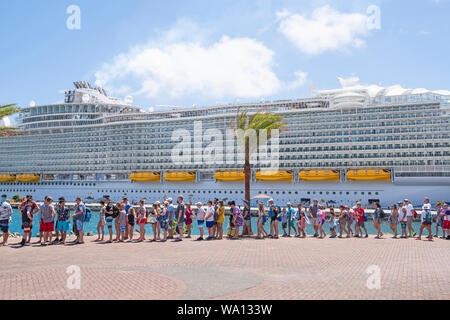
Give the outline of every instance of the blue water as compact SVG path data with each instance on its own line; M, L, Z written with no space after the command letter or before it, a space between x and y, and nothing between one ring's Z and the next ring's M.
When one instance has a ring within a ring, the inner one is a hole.
M12 218L10 229L10 233L22 233L21 224L21 216L18 210L15 208ZM90 222L85 224L84 232L92 232L93 234L97 234L97 226L99 219L99 212L92 212L92 217ZM370 235L376 235L377 233L371 221L366 222L366 227ZM39 230L39 222L35 214L33 230L33 236L36 236ZM382 233L392 233L388 222L382 222ZM257 218L253 217L252 220L252 231L257 234ZM195 221L192 231L192 235L199 235L200 233ZM146 225L146 234L149 235L153 234L152 227L151 225ZM226 233L229 223L229 218L228 215L225 219L224 228L224 233ZM312 225L307 225L307 233L311 236L314 232ZM420 223L416 222L413 224L415 230L418 231L420 227ZM329 233L329 227L327 222L324 226L324 231ZM265 225L266 232L270 230L269 221ZM282 234L281 224L279 224L280 228L280 234ZM397 232L401 233L400 225ZM105 228L105 233L108 234L107 228ZM136 227L135 230L138 231L140 227ZM205 234L207 233L206 226L205 227ZM293 229L290 234L294 234ZM354 231L355 224L352 227ZM70 227L72 228L72 222Z

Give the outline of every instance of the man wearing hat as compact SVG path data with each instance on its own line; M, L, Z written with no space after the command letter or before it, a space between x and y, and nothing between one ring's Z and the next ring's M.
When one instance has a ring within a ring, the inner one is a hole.
M414 208L410 201L407 199L404 200L406 210L407 212L407 221L408 233L408 237L415 237L416 235L416 233L412 225L414 218Z

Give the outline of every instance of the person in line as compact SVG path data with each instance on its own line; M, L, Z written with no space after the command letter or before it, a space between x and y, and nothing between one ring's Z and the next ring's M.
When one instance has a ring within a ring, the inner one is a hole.
M76 200L77 208L76 212L73 216L73 218L76 218L77 228L79 234L78 235L75 244L84 244L84 222L86 214L86 208L83 202L82 201L81 197L77 197Z
M159 201L156 201L153 205L152 211L150 212L149 219L148 219L150 224L152 225L152 229L154 237L152 241L151 239L150 242L156 242L158 239L159 234L158 232L159 226L158 221L160 209L159 208Z
M291 237L291 229L293 229L295 233L295 235L293 236L297 237L298 235L297 228L296 230L295 223L295 211L291 203L289 203L287 204L288 222L288 237Z
M303 210L302 205L303 204L299 203L295 212L295 219L297 220L297 224L298 232L296 235L296 237L301 238L301 228L302 226L301 222L302 214L301 216L302 211L304 214L304 208ZM305 229L306 227L306 218L305 220Z
M104 237L105 233L104 227L107 225L106 218L106 213L105 202L101 200L100 205L101 206L100 209L99 220L97 226L97 232L98 236L95 242L104 241Z
M365 211L360 202L358 202L357 205L357 213L359 218L358 221L358 226L360 231L361 237L363 237L362 230L364 230L366 234L364 238L368 238L369 237L368 232L365 226L366 216Z
M71 229L69 228L70 220L70 208L66 206L66 203L64 198L60 198L59 203L59 204L56 210L57 220L57 228L60 233L61 238L59 243L65 245L66 243L67 236L67 232Z
M443 207L443 218L444 222L443 225L444 237L446 240L450 240L450 211L449 207L447 203L445 203ZM445 237L445 232L447 235L447 237Z
M56 214L55 209L52 203L53 201L52 197L47 196L43 206L41 206L41 229L43 233L43 241L40 245L49 245L53 244L52 239L53 234L55 225L55 220Z
M128 228L127 226L128 234L128 242L133 242L135 224L136 222L136 213L134 207L131 206L128 211L127 218L128 218L127 221Z
M192 230L193 226L192 224L195 217L193 214L192 207L191 209L192 204L191 202L187 202L186 204L185 215L185 221L188 233L186 237L188 239L192 238L191 237ZM214 225L213 226L213 233L215 232Z
M416 236L416 233L413 227L414 213L415 211L413 206L409 200L407 199L404 200L406 211L407 209L407 221L408 233L408 237L410 237L411 238Z
M205 217L207 229L208 229L208 236L206 239L207 241L214 240L214 214L215 212L212 201L208 201L207 204L206 217Z
M287 231L288 223L288 215L287 208L285 206L282 210L281 215L282 222L281 220L282 225L283 235L282 237L288 237Z
M168 229L169 223L169 217L168 208L169 204L166 200L163 204L163 206L160 212L160 218L159 216L160 221L160 225L162 230L163 230L163 239L160 241L162 242L166 242L167 240Z
M258 204L258 212L257 229L258 233L256 238L259 239L264 239L264 226L266 218L264 205L262 201L259 201Z
M222 240L223 238L223 226L225 218L225 209L223 201L218 201L218 207L216 211L216 212L218 216L216 228L217 232L216 240Z
M28 237L28 234L31 234L32 230L31 225L32 227L32 221L33 217L32 212L32 201L28 199L18 207L22 208L20 209L21 213L22 223L23 236L20 244L21 244L22 247L26 245Z
M281 212L281 210L279 206L275 205L274 201L271 198L269 201L270 208L269 209L269 213L271 220L271 225L269 237L274 239L278 239L279 237L279 219Z
M393 239L397 239L398 235L398 226L399 216L399 212L398 208L396 204L393 204L391 208L391 213L389 217L390 228L394 234Z
M197 202L196 204L197 208L197 225L199 229L200 233L200 237L195 240L197 241L203 241L204 239L204 226L206 214L205 210L203 209L203 205L201 202Z
M249 203L247 200L243 200L244 204L243 213L244 222L243 227L242 236L252 236L253 234L251 228L251 208Z
M144 200L140 200L139 205L139 207L137 211L138 223L140 230L140 237L138 238L138 242L142 242L145 241L145 231L146 233L145 227L147 223L147 212L145 206L145 202Z
M169 220L169 227L168 231L169 235L168 234L168 239L174 239L173 230L172 228L174 219L175 219L175 208L173 204L173 199L171 198L169 198L166 200L169 204L168 208Z
M433 237L439 238L439 228L440 226L442 230L443 224L443 215L444 217L443 213L442 215L443 209L440 202L439 201L436 205L437 211L436 209L435 230L435 236ZM441 238L445 238L445 233L443 230L443 237Z
M185 206L183 202L183 196L179 196L177 199L177 204L176 212L175 212L178 224L177 227L179 233L179 237L174 241L178 242L183 241L184 230L185 216Z
M401 225L402 233L401 237L400 238L404 239L408 238L407 231L407 211L405 207L403 206L403 202L400 202L398 203L399 207L399 221Z
M105 199L106 200L99 203L103 206L104 206L105 210L105 218L106 224L109 234L109 238L108 243L112 243L113 241L113 231L114 211L113 206L108 195L107 197L106 195Z
M214 213L214 222L213 233L214 239L218 239L219 238L218 226L219 213L218 212L219 204L219 200L216 198L215 197L213 201Z
M31 212L30 232L28 232L28 238L26 239L26 243L29 244L31 243L31 239L33 226L33 221L34 215L40 211L40 209L38 205L33 199L32 195L27 195L26 198L26 200L21 203L18 208L21 212L24 206L29 204L30 201L31 203Z
M306 215L305 210L301 210L300 213L300 219L299 232L299 236L301 232L301 238L305 238L307 237L306 228L306 223L307 225L306 219Z
M131 204L129 202L127 197L123 197L122 203L124 204L124 208L126 212L127 216L129 212L130 207L131 209ZM125 236L124 240L128 240L129 236L129 226L128 221L127 219L126 224Z
M8 244L9 232L9 228L13 211L11 206L8 202L7 199L7 195L3 194L0 199L0 229L3 234L3 237L2 246L7 246Z
M351 208L347 205L345 206L345 210L347 217L347 229L350 234L351 238L356 233L356 229L354 234L352 227L354 219L354 216L350 209Z
M229 205L230 205L231 210L232 214L232 222L236 231L234 237L231 238L237 240L238 240L240 235L239 228L243 225L244 221L242 213L240 209L236 205L234 201L231 201Z
M376 202L375 204L375 208L373 218L373 222L374 226L377 231L377 236L374 238L376 239L380 239L382 238L384 234L381 231L381 225L384 212L379 202Z
M430 203L429 202L429 198L425 198L425 199L424 203L422 207L421 218L421 225L419 233L419 236L415 239L418 240L422 240L422 236L424 228L425 230L426 228L429 234L428 239L429 241L433 241L433 235L431 230L432 220L432 216L431 212L432 208Z
M334 208L330 208L330 216L328 221L329 225L330 233L330 238L335 238L337 237L336 228L336 218Z
M122 203L117 203L117 206L120 212L119 219L120 233L119 242L123 243L125 240L125 234L127 227L127 218L128 220L127 214L125 209L125 205L122 201Z
M348 229L347 228L347 222L348 222L347 218L347 214L344 206L340 204L339 211L340 209L338 218L339 220L340 230L338 238L343 238L343 235L344 231L347 235L347 238L350 238L350 233Z
M323 229L323 226L326 220L326 214L325 207L322 205L319 206L319 212L318 210L317 215L318 227L319 235L318 239L322 239L326 238L327 234L326 233Z
M312 224L314 228L315 234L314 232L314 237L318 237L319 235L319 224L318 213L320 210L317 199L314 199L312 205L310 205L309 210L310 219Z

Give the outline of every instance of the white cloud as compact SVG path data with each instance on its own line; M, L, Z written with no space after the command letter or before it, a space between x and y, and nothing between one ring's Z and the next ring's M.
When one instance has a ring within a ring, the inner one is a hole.
M118 55L109 62L104 64L95 74L96 78L96 85L102 86L114 94L129 94L151 98L176 99L188 96L211 99L254 98L276 94L283 90L292 90L298 88L306 82L307 74L300 71L294 74L297 79L291 83L280 80L274 71L275 63L274 59L275 53L259 41L249 38L232 38L225 35L213 44L205 44L206 32L190 21L183 20L174 27L146 44L137 46L124 53Z
M350 47L359 48L365 45L364 37L370 34L367 24L367 16L360 13L342 13L333 9L330 6L326 5L314 10L310 17L303 15L292 13L286 10L277 13L277 18L279 22L279 26L278 31L282 34L295 46L302 52L307 54L314 55L320 54L327 51L333 51L347 49Z
M299 88L305 85L307 81L308 73L302 71L298 71L294 73L296 80L286 84L286 88L290 90L294 90Z

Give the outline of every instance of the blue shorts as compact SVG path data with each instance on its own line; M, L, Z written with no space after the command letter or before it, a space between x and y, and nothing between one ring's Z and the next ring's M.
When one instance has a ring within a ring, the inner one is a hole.
M210 229L208 228L213 228L214 226L214 221L207 221L206 224L207 228Z
M121 225L120 227L120 231L123 232L125 232L126 226L127 225Z
M60 232L65 232L69 231L69 225L68 221L58 221L56 230Z
M112 229L114 219L111 217L107 217L106 220L107 227L108 229Z
M202 221L197 221L198 227L203 227L204 225L204 220L200 220Z
M84 221L78 220L76 222L78 232L79 231L83 231L83 229Z

